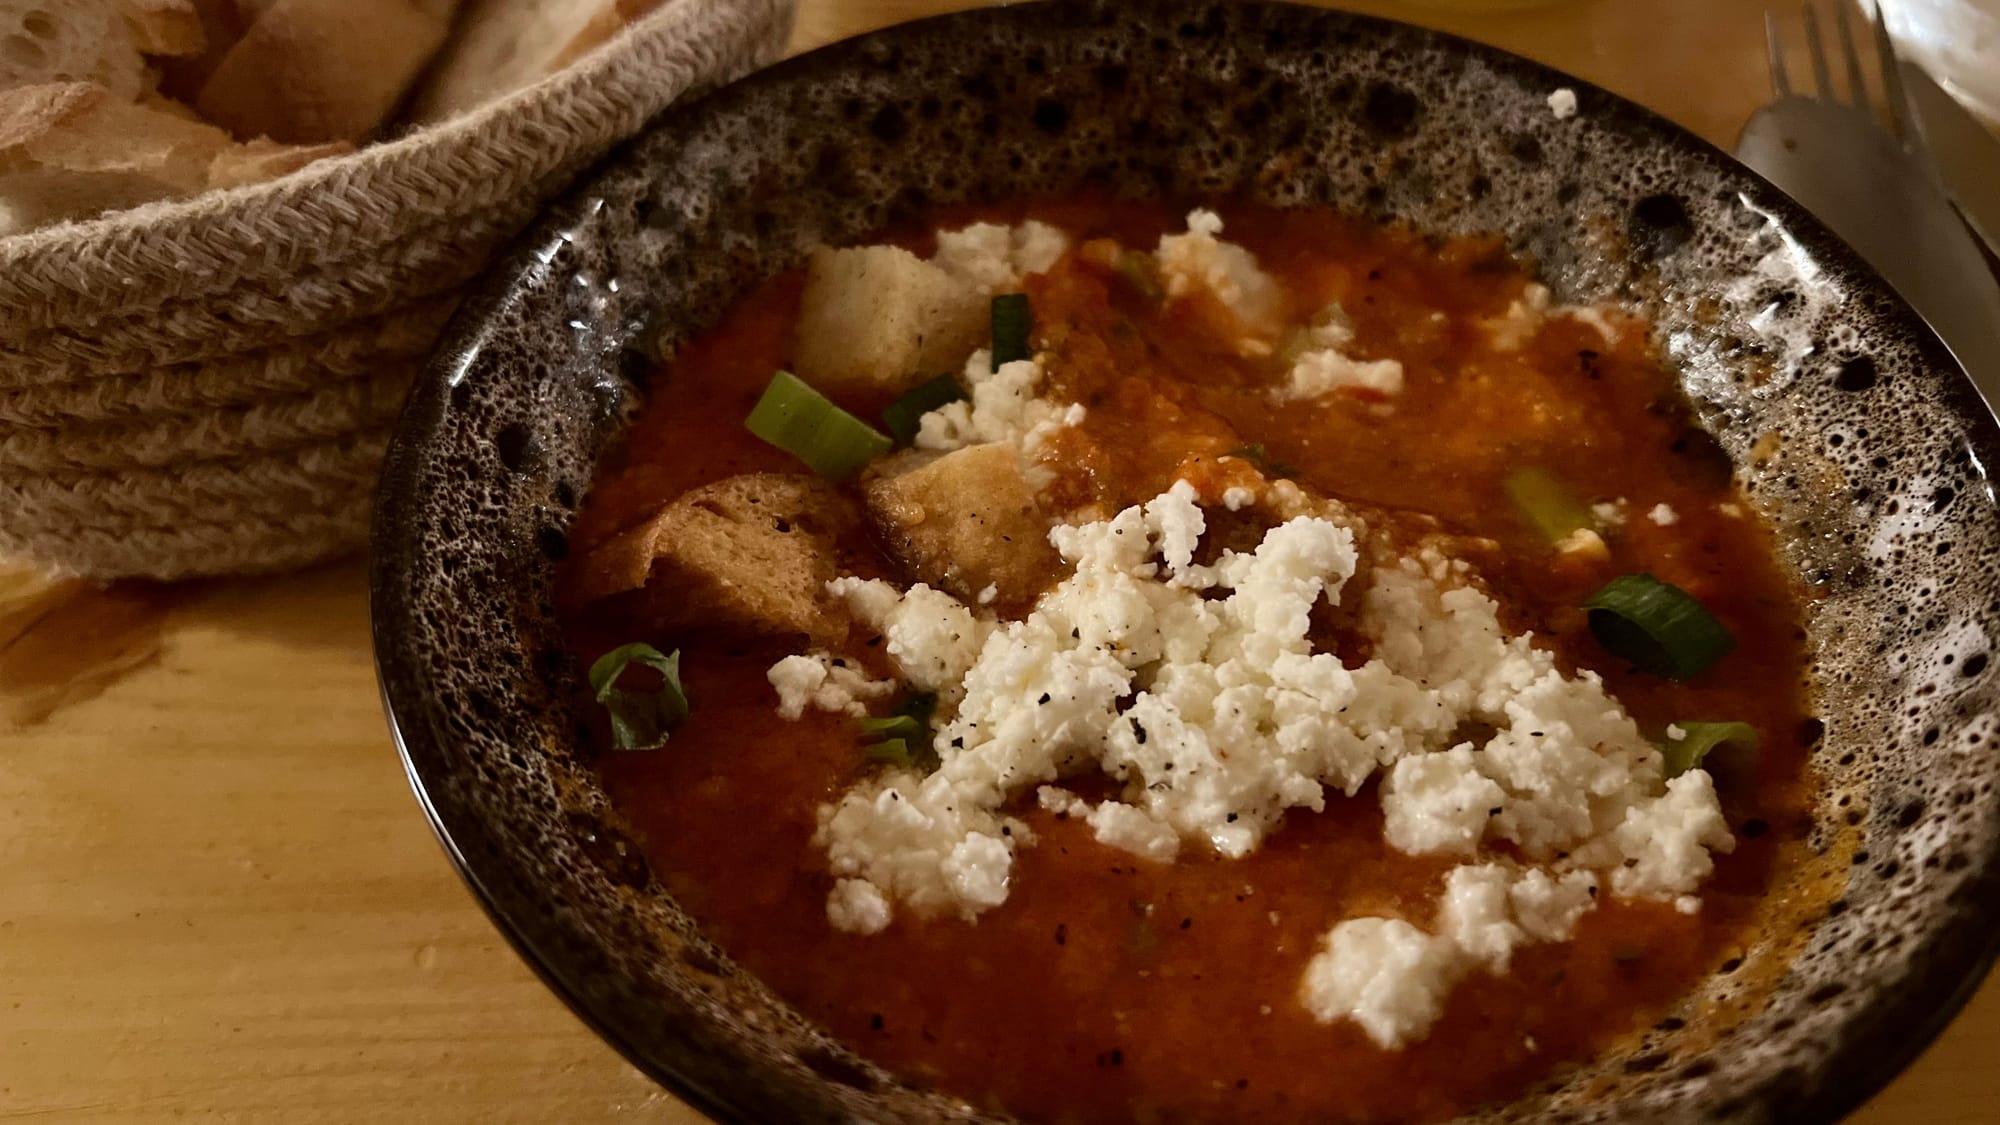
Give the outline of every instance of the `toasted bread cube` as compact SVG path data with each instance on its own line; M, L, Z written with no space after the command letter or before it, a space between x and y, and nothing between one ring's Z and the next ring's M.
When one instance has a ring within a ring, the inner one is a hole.
M816 249L810 259L793 351L797 375L828 393L856 392L899 393L943 372L958 370L985 335L986 305L982 294L942 269L894 246L874 246L848 249Z
M963 448L940 456L906 454L891 460L863 486L867 505L892 554L905 565L913 578L969 601L980 601L982 592L992 586L991 600L1014 608L1025 605L1041 592L1058 569L1059 559L1047 539L1048 524L1011 448L1000 443Z
M628 615L642 628L666 632L696 627L754 636L804 634L816 644L837 644L848 628L844 610L825 593L826 584L841 572L841 543L857 534L862 518L854 503L827 482L805 475L762 473L736 476L686 492L645 523L601 544L584 561L564 600L577 606L612 598L610 612Z

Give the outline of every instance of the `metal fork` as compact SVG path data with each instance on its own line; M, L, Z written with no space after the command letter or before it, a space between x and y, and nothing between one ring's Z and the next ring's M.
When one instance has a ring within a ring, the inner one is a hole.
M2000 415L2000 290L1974 238L1952 206L1902 89L1894 48L1878 9L1871 25L1884 102L1874 105L1844 0L1835 0L1835 23L1848 96L1840 97L1814 0L1804 0L1804 29L1815 92L1794 93L1778 21L1768 10L1765 23L1775 101L1753 116L1739 137L1735 154L1824 221L1903 295L1944 342L1992 410Z

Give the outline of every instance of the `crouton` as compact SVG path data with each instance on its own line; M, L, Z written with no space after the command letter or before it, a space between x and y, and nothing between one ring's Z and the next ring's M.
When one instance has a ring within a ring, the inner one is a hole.
M603 601L605 612L626 617L643 630L665 632L695 627L751 636L806 635L814 644L838 644L848 629L844 610L824 592L827 582L844 572L844 544L856 538L863 518L854 503L827 482L805 475L762 473L737 476L687 491L642 524L596 547L581 563L562 600L575 607Z
M867 506L891 554L906 566L912 578L976 603L988 586L994 590L992 601L1017 608L1033 600L1056 574L1060 561L1047 539L1048 525L1011 449L1001 443L967 447L939 456L907 454L891 459L863 485Z
M985 336L987 316L983 294L962 280L898 247L873 246L849 249L818 249L811 255L796 333L793 357L797 374L820 390L835 394L857 392L897 394L943 372L958 370Z

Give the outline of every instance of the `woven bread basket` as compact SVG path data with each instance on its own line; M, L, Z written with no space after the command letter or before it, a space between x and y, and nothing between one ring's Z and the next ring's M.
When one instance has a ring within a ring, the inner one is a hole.
M577 172L679 97L740 75L782 53L795 0L670 0L562 73L466 115L345 157L321 161L277 181L0 239L0 553L88 577L174 578L283 570L343 554L364 543L377 468L404 391L455 305L460 288Z

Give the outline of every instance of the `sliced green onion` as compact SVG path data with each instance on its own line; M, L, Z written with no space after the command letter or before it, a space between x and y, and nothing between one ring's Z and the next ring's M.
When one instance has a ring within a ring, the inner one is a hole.
M880 718L865 718L857 720L856 726L864 736L887 739L914 740L922 738L926 732L924 724L914 716L899 714Z
M915 756L909 748L908 741L903 738L891 738L870 744L863 749L869 760L895 765L910 767L915 765Z
M1591 631L1605 649L1646 671L1680 681L1701 673L1734 648L1735 637L1690 594L1649 574L1633 574L1614 578L1584 603Z
M954 375L947 373L920 385L903 395L883 410L882 417L897 445L907 445L914 441L924 415L952 402L965 399L966 395Z
M606 708L610 720L615 750L651 750L666 744L669 729L685 719L689 712L689 703L678 674L679 651L666 656L646 643L631 643L612 650L593 663L587 675L597 701ZM634 663L653 668L662 675L662 688L651 693L619 689L616 685L623 672Z
M1671 725L1661 745L1665 776L1670 779L1699 766L1708 753L1723 744L1732 744L1754 753L1759 745L1759 734L1750 724L1738 721L1708 722L1689 721ZM1676 730L1682 734L1678 740L1672 736Z
M892 440L848 413L788 371L776 372L744 424L757 437L799 458L820 475L833 480L846 480L869 461L892 449Z
M1249 462L1263 473L1289 478L1297 476L1300 471L1297 467L1285 462L1273 460L1262 443L1253 443L1231 451L1227 456L1237 457Z
M1594 520L1589 509L1576 499L1562 482L1546 471L1535 467L1525 467L1512 472L1504 483L1505 492L1521 514L1552 544L1559 542L1578 530L1593 527Z
M990 309L992 341L992 366L996 370L1007 363L1030 358L1029 341L1032 317L1028 296L1024 294L1004 294L992 298Z
M1115 268L1120 277L1147 301L1157 303L1165 297L1165 290L1160 280L1157 264L1152 256L1137 250L1127 249L1120 252L1115 261Z

